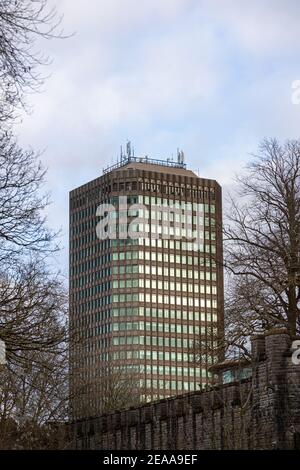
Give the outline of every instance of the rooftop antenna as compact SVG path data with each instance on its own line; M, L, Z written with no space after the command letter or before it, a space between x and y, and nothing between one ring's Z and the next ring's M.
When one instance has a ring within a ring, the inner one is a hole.
M183 165L185 160L185 156L183 151L181 150L180 152L179 149L177 149L177 160L178 164Z
M132 155L131 145L131 141L127 141L126 147L127 151L127 156L129 159Z

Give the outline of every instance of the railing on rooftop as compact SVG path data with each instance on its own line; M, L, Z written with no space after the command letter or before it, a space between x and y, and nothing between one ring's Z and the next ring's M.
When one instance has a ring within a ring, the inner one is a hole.
M155 159L146 157L123 156L123 157L120 162L117 163L113 165L107 167L103 169L103 174L109 173L111 171L122 167L130 163L143 163L163 166L177 168L186 169L186 164L183 162L177 162L169 159L165 160Z

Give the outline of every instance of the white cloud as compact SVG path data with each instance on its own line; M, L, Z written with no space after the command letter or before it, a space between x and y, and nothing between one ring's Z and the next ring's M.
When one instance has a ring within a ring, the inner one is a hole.
M63 23L67 33L75 31L75 36L62 41L43 42L40 47L53 57L53 63L46 72L51 74L45 85L45 92L29 98L35 113L26 117L19 129L24 144L47 149L43 157L49 169L48 183L53 193L54 204L50 214L51 220L55 225L62 225L67 235L67 191L101 174L101 170L118 151L120 143L128 137L137 142L141 151L157 157L169 156L179 146L186 150L189 166L200 171L201 175L216 179L226 187L231 184L231 176L240 169L263 136L297 137L300 120L300 106L292 105L290 99L290 85L293 80L300 79L299 63L298 26L300 3L296 1L258 0L246 1L236 0L79 0L52 1L65 16Z
M157 15L169 22L168 11L174 16L191 2L179 0L175 2L115 2L103 5L103 12L98 2L91 1L89 10L83 9L83 2L79 1L71 16L82 25L76 36L58 43L54 54L55 60L51 78L46 82L46 93L33 97L35 113L22 124L22 131L31 141L36 139L43 148L47 143L42 140L51 140L51 136L63 139L62 146L73 146L74 141L78 141L78 148L88 139L94 140L95 135L105 140L120 128L132 126L137 132L142 127L150 127L158 120L170 121L183 119L192 112L208 104L218 91L221 77L226 75L217 50L218 44L214 35L207 27L191 30L187 27L180 28L180 17L176 18L176 28L154 30L150 35L139 34L126 36L131 45L131 50L127 50L120 42L117 47L102 39L98 42L93 40L94 28L101 31L102 23L106 23L110 17L110 30L119 35L119 22L125 12L134 11L130 18L131 23L135 23L140 17L148 21ZM63 160L58 156L61 164L69 164L71 158L74 163L74 156L66 152ZM66 5L65 15L69 23L68 10L71 4L65 0L62 7ZM87 23L90 27L90 34L81 39Z
M237 48L244 48L245 52L251 53L258 57L263 58L267 55L275 56L284 53L293 56L295 50L299 50L298 36L299 28L300 3L296 0L254 0L250 1L236 0L228 0L224 1L216 0L204 0L205 7L224 30L235 39Z
M60 0L59 9L64 12L67 24L74 28L78 25L78 30L88 32L95 28L99 34L106 34L110 33L117 34L123 31L129 32L133 27L142 27L150 21L154 20L158 22L162 20L171 21L194 1L192 0L146 0L142 1L138 0L111 0L107 1L91 0L88 3L84 0L76 0L76 7L73 0Z

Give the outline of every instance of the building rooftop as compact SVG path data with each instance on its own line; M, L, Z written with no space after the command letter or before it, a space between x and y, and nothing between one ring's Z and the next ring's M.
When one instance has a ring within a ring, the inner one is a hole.
M177 163L169 159L165 160L149 158L148 156L142 157L137 157L130 155L121 155L121 160L117 163L104 169L103 168L103 173L107 173L111 171L124 166L130 163L140 163L154 165L164 166L168 167L181 168L185 169L186 165L183 160L178 158Z
M143 157L127 156L123 156L120 162L117 163L102 170L104 175L112 171L118 170L129 169L139 169L143 170L175 174L182 174L186 175L187 173L192 177L198 177L195 173L190 170L186 170L186 165L182 159L178 159L178 161L174 161L169 159L165 160L149 158L148 156Z

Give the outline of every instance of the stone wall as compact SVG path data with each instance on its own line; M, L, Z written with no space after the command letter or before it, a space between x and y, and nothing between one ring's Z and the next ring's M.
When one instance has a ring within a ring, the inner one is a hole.
M252 377L241 381L215 387L211 390L195 392L151 403L135 408L77 422L71 425L76 449L102 449L111 450L146 449L152 450L231 449L293 449L299 447L300 425L300 365L294 365L291 360L291 342L289 336L283 331L277 330L265 335L254 338L252 342L253 359L252 366Z

